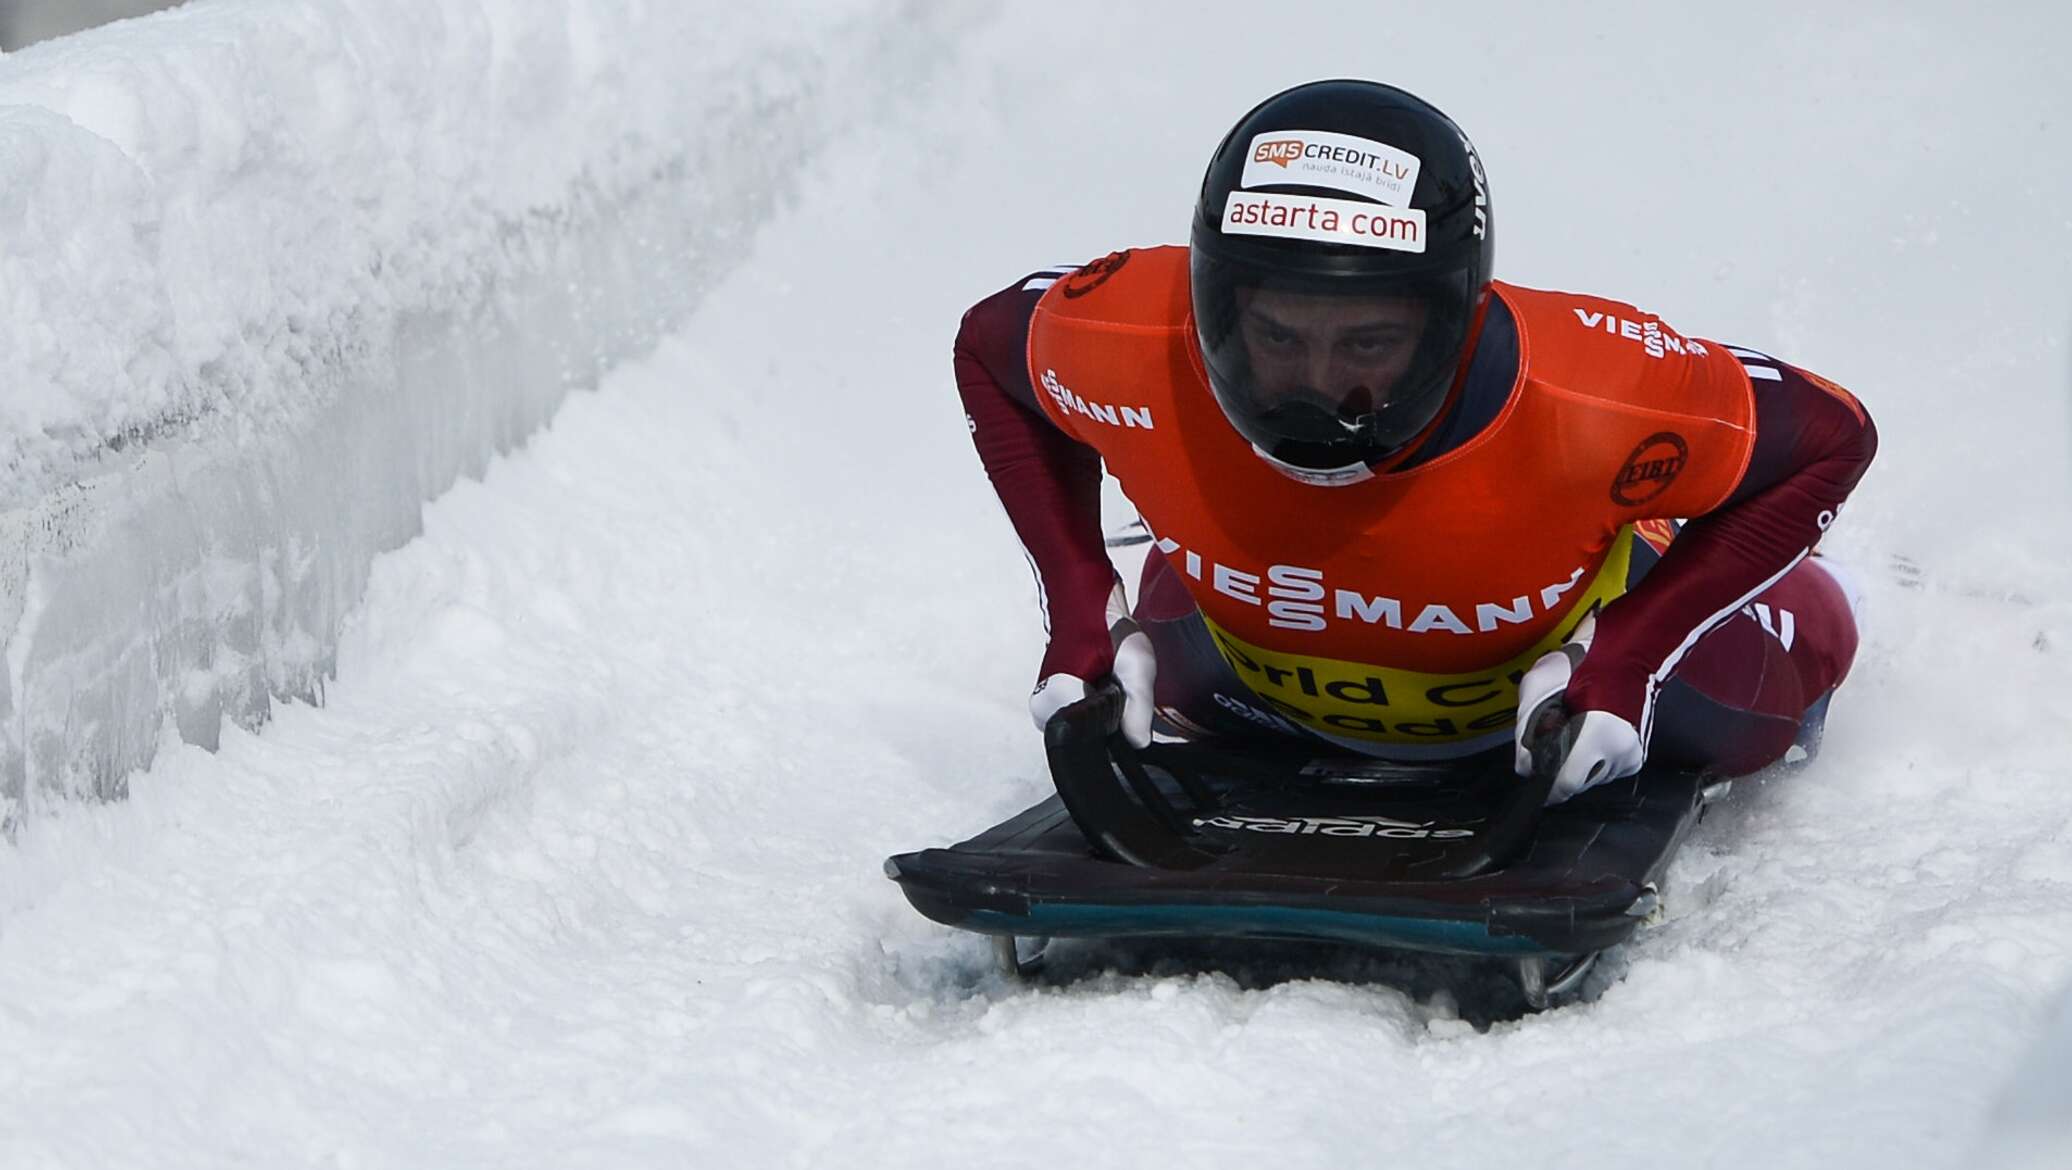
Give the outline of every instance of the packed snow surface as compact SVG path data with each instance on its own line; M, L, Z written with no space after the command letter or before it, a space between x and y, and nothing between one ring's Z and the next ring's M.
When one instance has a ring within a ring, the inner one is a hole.
M1816 13L1781 5L1700 21L1654 5L1460 13L1254 7L1119 14L1086 3L1008 12L899 113L834 145L736 273L655 354L564 405L548 432L427 508L424 537L377 561L323 708L288 707L261 733L227 732L218 753L170 744L121 804L76 805L32 820L0 860L0 1165L652 1166L1419 1165L1910 1167L2062 1164L2069 1029L2046 1022L2072 967L2072 559L2065 530L2072 97L2054 58L2072 27L2064 13ZM1608 959L1591 1003L1482 1027L1446 996L1288 971L1244 983L1213 969L1099 972L1063 985L1015 986L990 973L982 942L920 920L878 872L886 853L964 837L1046 791L1023 700L1041 641L1025 567L964 437L946 358L961 309L1032 268L1182 236L1201 161L1248 104L1285 83L1330 74L1380 75L1432 98L1472 132L1490 168L1503 276L1637 301L1688 333L1772 351L1857 389L1881 423L1884 452L1829 544L1869 586L1868 639L1817 764L1793 778L1740 784L1671 871L1669 920Z

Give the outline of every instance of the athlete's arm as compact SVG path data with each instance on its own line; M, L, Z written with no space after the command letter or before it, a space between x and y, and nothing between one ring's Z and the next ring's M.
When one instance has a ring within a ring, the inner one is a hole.
M1654 692L1698 639L1799 562L1820 538L1874 457L1877 445L1876 428L1860 404L1842 389L1784 363L1752 356L1743 360L1753 373L1756 435L1748 466L1729 496L1709 512L1686 524L1656 567L1628 594L1608 605L1598 619L1595 641L1567 687L1567 704L1573 711L1602 710L1626 719L1647 739Z
M1106 606L1117 576L1105 550L1100 522L1101 461L1097 453L1064 433L1038 408L1027 367L1028 332L1035 305L1056 273L1039 273L979 302L965 314L953 349L956 378L977 452L1036 571L1050 640L1038 678L1064 673L1089 681L1110 673L1112 652Z

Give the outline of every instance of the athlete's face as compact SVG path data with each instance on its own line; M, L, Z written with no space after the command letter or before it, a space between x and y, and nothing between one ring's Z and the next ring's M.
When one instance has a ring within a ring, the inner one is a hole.
M1405 297L1346 298L1269 289L1239 289L1240 326L1263 408L1306 402L1339 417L1368 413L1383 404L1410 366L1426 321L1427 305L1420 299Z

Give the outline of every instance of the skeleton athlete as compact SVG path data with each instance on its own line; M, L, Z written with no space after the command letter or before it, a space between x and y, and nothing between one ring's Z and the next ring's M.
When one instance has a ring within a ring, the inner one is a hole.
M1186 246L1123 250L1080 268L1030 274L971 308L955 341L955 372L978 452L1039 575L1050 634L1031 708L1039 724L1110 674L1126 692L1123 732L1141 747L1153 734L1321 742L1393 759L1456 757L1518 745L1534 719L1557 711L1574 732L1551 799L1638 771L1647 759L1735 776L1816 743L1829 696L1850 669L1858 638L1845 578L1811 552L1876 453L1876 431L1858 400L1837 385L1757 350L1687 336L1637 307L1588 295L1528 289L1492 279L1494 224L1484 171L1469 141L1447 117L1411 94L1371 82L1328 80L1279 93L1244 116L1213 155ZM1103 544L1098 488L1105 463L1154 537L1132 609Z

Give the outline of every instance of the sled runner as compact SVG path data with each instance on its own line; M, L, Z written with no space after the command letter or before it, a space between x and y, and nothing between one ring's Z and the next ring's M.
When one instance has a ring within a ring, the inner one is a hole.
M1046 730L1046 749L1058 794L958 845L896 855L884 867L916 909L938 923L994 936L996 954L1009 974L1032 974L1047 938L1173 937L1308 940L1502 959L1514 964L1527 1005L1544 1009L1576 993L1597 954L1626 940L1657 908L1656 880L1702 811L1710 790L1698 774L1650 769L1543 810L1552 775L1524 781L1512 773L1508 751L1442 764L1393 764L1360 757L1291 757L1213 745L1163 744L1132 751L1115 732L1121 694L1107 689L1061 711Z

